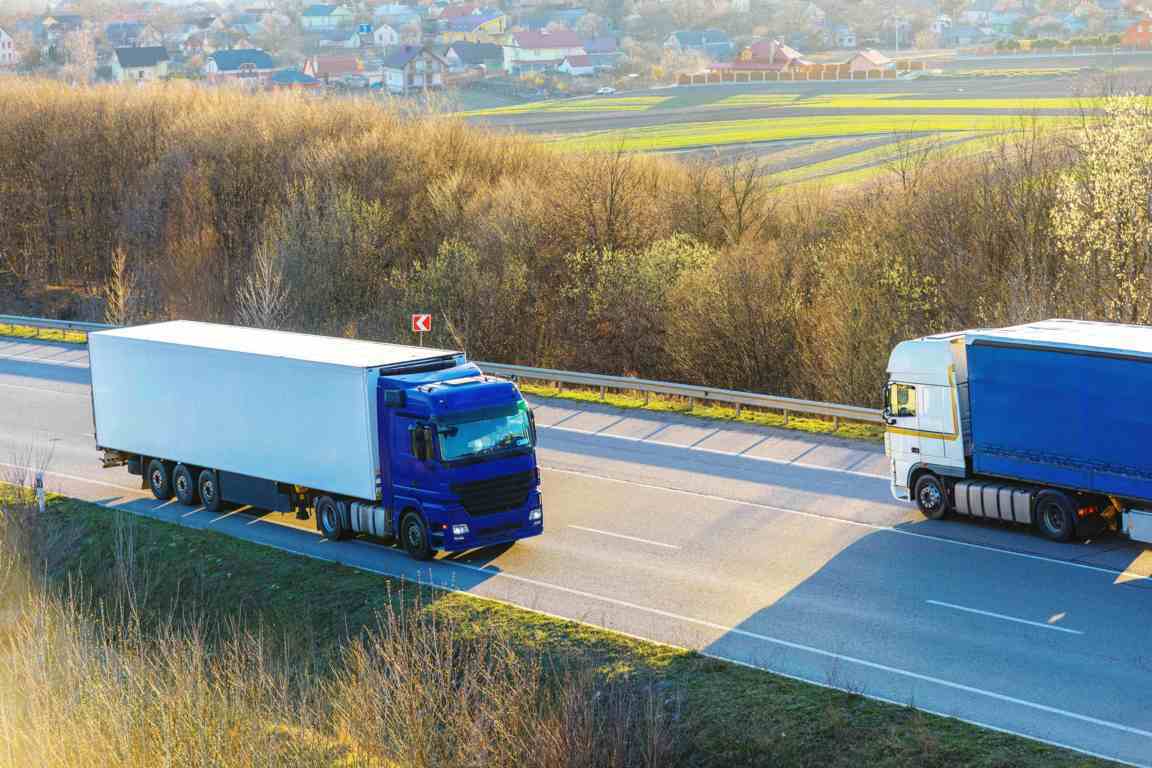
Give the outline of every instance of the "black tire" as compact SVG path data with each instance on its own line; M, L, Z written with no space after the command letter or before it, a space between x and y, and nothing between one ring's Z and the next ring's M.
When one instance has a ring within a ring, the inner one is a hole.
M434 555L427 527L420 514L410 511L402 520L400 526L399 539L403 548L413 559L421 561L430 560Z
M221 507L221 501L217 473L211 469L204 469L199 474L197 482L197 491L202 504L208 512L218 512Z
M181 463L174 468L171 479L172 489L178 502L186 506L196 506L198 497L196 480L191 470L185 465Z
M160 459L153 459L148 462L146 474L146 480L151 491L155 498L162 501L169 501L173 496L173 491L170 471L168 465Z
M946 518L950 510L950 506L946 490L939 477L933 474L928 473L920 476L915 483L914 496L918 508L925 517L932 520L940 520Z
M1066 542L1075 538L1076 506L1070 497L1062 492L1054 490L1044 490L1036 496L1034 517L1037 527L1043 536L1051 541Z
M344 525L339 504L329 496L321 496L316 498L314 506L317 519L317 526L320 531L327 539L337 541L347 538L348 532Z

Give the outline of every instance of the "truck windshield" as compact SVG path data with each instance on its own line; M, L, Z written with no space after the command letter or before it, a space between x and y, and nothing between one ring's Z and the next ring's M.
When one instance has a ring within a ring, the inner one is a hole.
M532 443L527 406L522 400L519 404L503 408L485 409L467 414L439 425L440 445L442 459L448 462L507 451L532 447Z

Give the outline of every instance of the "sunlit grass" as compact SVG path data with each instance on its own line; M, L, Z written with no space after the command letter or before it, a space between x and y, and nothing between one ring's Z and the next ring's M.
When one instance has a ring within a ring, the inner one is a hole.
M26 339L31 338L40 340L82 344L87 343L87 334L79 331L73 331L0 323L0 336Z
M949 110L1000 110L1025 115L1036 110L1061 110L1096 109L1102 106L1104 100L1096 98L938 98L906 93L889 94L826 94L813 96L776 94L739 94L722 99L716 105L727 107L763 107L852 109Z
M733 405L700 401L690 402L686 399L650 393L647 399L641 392L608 391L602 400L598 390L565 387L561 390L546 384L520 381L519 386L523 393L534 396L590 403L601 403L620 408L687 415L705 419L752 425L784 428L814 434L832 435L875 442L883 440L884 429L878 425L840 420L839 429L833 420L791 413L786 419L782 412L768 411L743 407L738 415Z

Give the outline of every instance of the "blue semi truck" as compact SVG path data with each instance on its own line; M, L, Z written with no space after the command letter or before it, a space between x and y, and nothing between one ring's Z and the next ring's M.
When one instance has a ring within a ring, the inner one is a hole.
M95 437L106 467L125 466L159 499L216 510L226 503L295 513L301 519L315 518L317 529L332 541L364 533L396 541L414 558L429 559L437 550L454 551L509 543L544 531L534 417L514 383L486 375L459 352L195 322L175 321L91 333L89 339Z
M884 396L885 446L891 461L891 488L895 498L914 501L925 516L936 520L952 514L1003 520L1032 526L1049 539L1060 541L1093 536L1110 527L1144 543L1152 540L1152 327L1071 320L1050 320L1011 327L947 333L901 342L891 353Z

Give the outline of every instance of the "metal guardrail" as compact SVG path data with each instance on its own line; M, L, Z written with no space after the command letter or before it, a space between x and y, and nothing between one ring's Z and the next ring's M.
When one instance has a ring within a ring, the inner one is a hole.
M92 331L105 330L114 326L106 324L63 320L58 320L30 317L7 315L0 315L0 328L7 327L10 331L17 327L36 328L38 337L41 331L46 330L72 331L86 333Z
M743 407L782 411L786 425L792 413L798 413L821 416L834 419L834 429L838 429L841 419L867 423L884 424L879 410L857 406L813 401L754 393L618 376L574 372L481 362L476 362L482 370L497 375L515 379L555 382L559 387L565 384L599 389L601 400L605 399L608 390L639 392L644 394L646 405L652 393L684 398L692 402L697 400L734 404L738 416Z
M481 369L492 374L518 380L553 382L560 388L566 385L598 389L602 401L609 390L643 393L646 405L651 394L683 398L692 403L696 401L720 402L734 405L738 417L744 407L782 412L786 425L792 414L808 414L832 419L834 430L839 428L841 419L872 424L883 424L880 412L876 409L708 387L626 377L566 371L484 362L475 362ZM115 327L107 324L56 320L28 317L0 315L0 330L5 326L82 332L97 331Z

